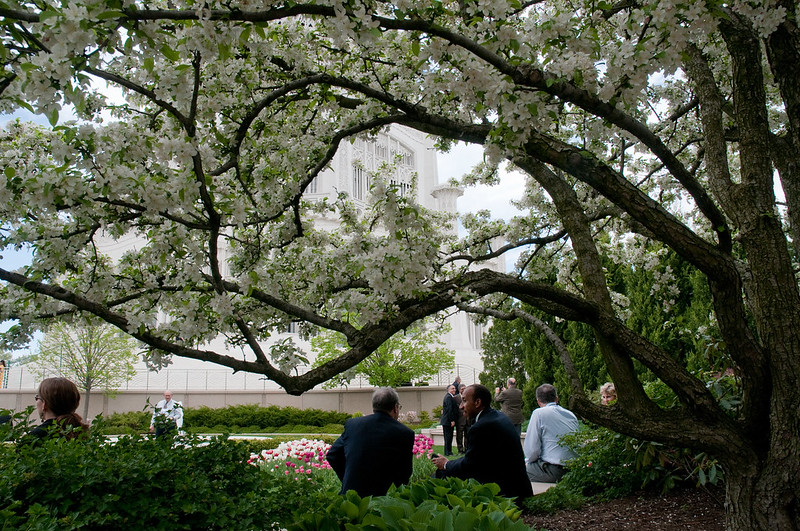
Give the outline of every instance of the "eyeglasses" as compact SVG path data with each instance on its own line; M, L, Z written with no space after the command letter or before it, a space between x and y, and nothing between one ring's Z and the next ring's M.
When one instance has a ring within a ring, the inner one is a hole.
M39 394L35 394L35 398L34 396L35 401L37 401L42 400L42 399Z

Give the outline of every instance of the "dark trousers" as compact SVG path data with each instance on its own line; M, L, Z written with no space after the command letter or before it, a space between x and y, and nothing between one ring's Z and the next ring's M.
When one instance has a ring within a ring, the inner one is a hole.
M163 436L174 436L175 432L177 432L177 428L176 424L173 420L172 422L167 422L159 423L156 427L155 431L155 435L157 438Z
M455 436L457 448L459 453L464 453L466 449L465 440L466 427L466 423L457 423L455 429Z
M444 442L444 455L448 456L453 454L452 449L453 436L454 432L454 427L448 424L444 425L443 424Z

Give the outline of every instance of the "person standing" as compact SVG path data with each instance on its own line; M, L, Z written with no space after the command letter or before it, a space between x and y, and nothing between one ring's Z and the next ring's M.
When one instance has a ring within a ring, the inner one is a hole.
M466 387L463 383L461 385L454 397L456 401L458 409L458 414L455 429L455 438L457 449L459 454L464 454L466 447L465 443L466 425L467 421L463 406L463 393Z
M372 401L373 415L351 418L346 421L342 435L336 440L327 453L327 460L342 482L341 494L354 489L361 497L385 495L392 484L399 485L407 483L411 478L414 440L414 432L397 420L401 407L398 394L394 389L387 387L380 387L373 392Z
M156 437L175 432L183 427L183 408L180 402L173 400L173 393L169 390L165 390L163 394L163 399L157 403L151 419L150 432L155 432Z
M458 417L458 406L455 397L455 386L451 384L448 388L447 393L443 398L442 413L440 421L443 429L444 439L444 455L448 456L453 454L452 450L452 446L454 431Z
M509 418L516 428L519 435L521 435L521 426L523 419L522 411L523 399L523 395L521 390L517 388L516 381L513 377L507 379L507 387L502 389L498 387L495 391L495 401L501 404L501 411Z
M566 473L565 462L577 456L574 452L561 444L562 436L578 432L579 424L576 416L568 410L558 405L558 397L555 387L550 384L543 384L536 389L537 402L539 407L532 412L523 447L525 458L527 474L531 482L555 483Z
M474 384L467 387L463 394L463 403L466 414L475 421L467 434L468 444L465 456L451 461L443 456L433 457L432 461L437 467L436 477L457 477L463 479L473 478L482 483L497 483L500 487L500 495L517 498L517 503L532 495L532 487L526 473L523 452L516 431L508 418L490 407L492 396L488 388L479 384Z

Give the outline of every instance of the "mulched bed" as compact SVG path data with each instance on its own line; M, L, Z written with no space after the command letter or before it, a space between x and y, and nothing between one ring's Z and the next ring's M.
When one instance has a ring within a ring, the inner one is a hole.
M724 527L724 489L712 487L708 490L701 488L684 488L664 494L657 492L641 492L627 497L600 503L589 504L578 510L563 510L550 515L523 515L523 521L534 529L552 531L595 530L612 530L665 531L682 530L705 531L722 531Z

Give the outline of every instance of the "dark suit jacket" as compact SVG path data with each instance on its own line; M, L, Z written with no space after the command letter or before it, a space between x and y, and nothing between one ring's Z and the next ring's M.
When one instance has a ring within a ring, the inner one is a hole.
M442 475L466 479L473 478L482 483L497 483L500 487L500 494L509 497L516 497L520 500L532 496L532 488L526 472L523 451L519 436L514 426L506 416L496 410L489 408L483 411L467 433L467 450L464 457L448 462Z
M414 432L384 412L376 412L371 415L349 419L345 422L343 434L338 438L327 453L327 460L342 482L341 494L354 489L361 497L385 495L391 484L399 485L407 483L411 477L414 439Z
M457 422L459 413L458 405L454 397L447 392L443 400L443 404L442 413L440 421L443 426L451 427L451 422Z

